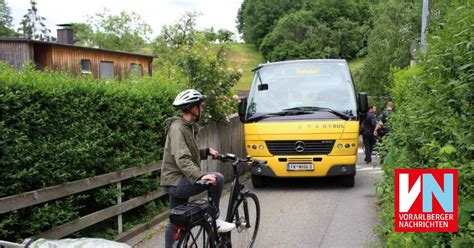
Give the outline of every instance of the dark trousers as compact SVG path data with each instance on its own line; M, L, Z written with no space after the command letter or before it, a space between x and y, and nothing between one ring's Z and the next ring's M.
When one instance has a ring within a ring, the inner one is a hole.
M364 131L363 136L363 140L365 148L365 160L367 163L371 163L372 161L372 157L373 146L375 145L376 141L375 136L369 131Z
M166 187L166 191L169 195L169 201L170 209L183 204L187 203L190 197L198 194L204 191L206 189L201 186L193 184L184 176L180 181L176 187ZM211 197L218 208L219 202L221 195L223 187L224 181L224 177L221 173L217 172L207 173L210 174L215 174L216 178L216 185L212 187L211 193ZM175 226L171 223L169 223L166 229L165 238L165 248L171 248L174 242L173 237L175 233Z

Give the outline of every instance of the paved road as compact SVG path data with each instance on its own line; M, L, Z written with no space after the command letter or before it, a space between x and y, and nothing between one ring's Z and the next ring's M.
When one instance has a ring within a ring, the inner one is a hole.
M372 230L373 225L377 223L376 200L374 193L374 182L383 175L381 170L370 165L361 164L362 154L359 154L359 162L357 168L356 182L354 188L346 188L340 185L336 178L318 179L288 179L271 180L271 186L261 189L254 189L248 181L247 186L258 195L262 210L261 222L258 236L254 247L364 247L373 246L377 239ZM129 242L137 247L163 247L164 241L163 225ZM221 211L224 209L228 198L228 193L221 201Z

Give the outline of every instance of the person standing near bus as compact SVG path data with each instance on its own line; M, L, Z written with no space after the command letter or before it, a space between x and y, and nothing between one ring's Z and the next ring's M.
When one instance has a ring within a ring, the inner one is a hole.
M218 152L212 148L205 148L199 149L197 140L197 136L199 127L197 123L199 121L204 110L204 102L206 97L196 90L188 89L178 94L173 103L182 113L177 116L168 118L165 122L166 139L161 170L160 184L164 187L169 196L169 201L170 209L188 202L189 197L196 195L204 191L206 189L195 182L199 180L208 180L213 184L211 196L218 209L224 182L224 176L218 172L202 173L200 166L200 161L210 156L216 159ZM171 248L174 242L173 238L176 233L176 227L171 223L169 223L166 230L165 237L165 248ZM226 222L218 218L219 212L215 215L218 232L228 232L235 228L235 224Z
M365 160L368 165L372 162L372 151L376 141L374 134L375 129L377 122L376 111L376 107L377 106L374 105L370 106L365 119L363 122L363 140L365 148Z
M379 136L377 137L382 138L390 132L389 118L393 113L394 106L393 102L389 101L385 106L385 109L379 117L379 122L376 127L374 135Z

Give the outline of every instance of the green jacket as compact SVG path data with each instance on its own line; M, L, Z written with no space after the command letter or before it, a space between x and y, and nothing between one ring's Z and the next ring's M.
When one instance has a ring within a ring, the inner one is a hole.
M177 186L183 175L193 183L194 183L205 174L200 169L200 161L207 158L209 154L209 148L201 149L198 148L197 137L199 126L195 123L188 122L179 116L168 118L165 122L165 127L166 139L161 169L161 175L160 182L161 186Z

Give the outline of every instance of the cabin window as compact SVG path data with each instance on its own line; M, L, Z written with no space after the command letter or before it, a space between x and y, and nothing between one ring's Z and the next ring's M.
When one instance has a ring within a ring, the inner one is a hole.
M91 61L87 59L82 59L80 63L81 67L81 73L91 73Z
M142 66L141 64L131 63L130 66L130 73L134 75L137 75L138 77L142 77Z
M100 64L100 78L113 78L114 76L114 69L113 67L114 63L109 61L101 61Z

